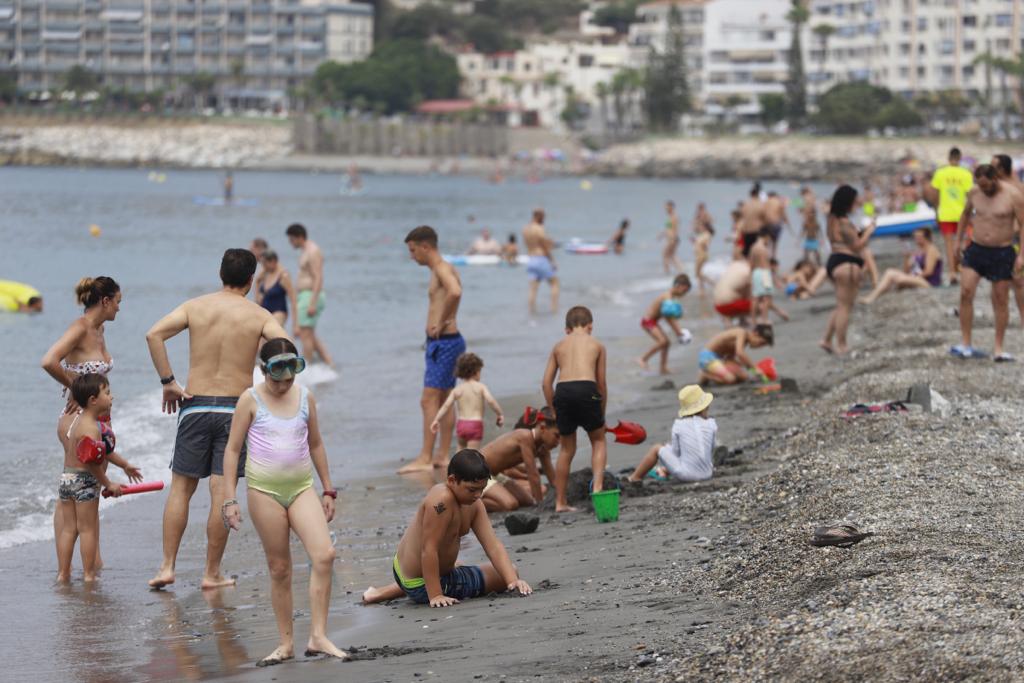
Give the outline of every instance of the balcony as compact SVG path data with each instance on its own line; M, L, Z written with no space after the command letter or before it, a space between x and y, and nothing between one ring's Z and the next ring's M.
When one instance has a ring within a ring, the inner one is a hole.
M224 10L224 5L219 3L212 3L208 2L203 4L202 10L202 14L207 15L217 15L221 14Z
M46 47L47 54L77 55L81 52L79 43L54 43L52 44L47 44Z
M48 11L58 10L73 11L78 11L82 4L77 0L47 0L46 7Z

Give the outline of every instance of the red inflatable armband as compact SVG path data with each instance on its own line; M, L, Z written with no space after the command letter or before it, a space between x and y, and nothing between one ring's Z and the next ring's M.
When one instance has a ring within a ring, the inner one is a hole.
M87 465L97 463L101 461L106 453L106 448L103 440L95 440L90 437L86 436L79 440L76 450L77 457L80 462Z

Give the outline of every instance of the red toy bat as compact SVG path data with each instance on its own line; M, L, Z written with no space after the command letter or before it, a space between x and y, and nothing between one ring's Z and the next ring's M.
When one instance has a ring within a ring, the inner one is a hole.
M129 484L121 485L121 490L123 495L149 492L162 490L165 484L161 481L153 481L151 482L144 482L136 484ZM110 490L104 489L101 495L105 498L110 497Z
M606 430L615 436L615 442L630 445L635 445L643 443L646 439L647 435L644 427L637 423L620 420L616 427Z

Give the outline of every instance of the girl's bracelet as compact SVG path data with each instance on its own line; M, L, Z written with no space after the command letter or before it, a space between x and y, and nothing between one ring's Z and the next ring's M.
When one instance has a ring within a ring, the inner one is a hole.
M222 503L222 511L226 509L229 505L238 505L238 500L233 498L226 500Z

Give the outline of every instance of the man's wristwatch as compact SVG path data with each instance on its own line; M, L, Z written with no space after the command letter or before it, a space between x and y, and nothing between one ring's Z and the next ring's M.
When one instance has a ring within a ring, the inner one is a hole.
M330 497L336 500L338 495L337 490L333 489L324 489L322 495L326 497Z
M163 385L167 385L171 383L175 380L175 378L173 374L172 374L165 378L161 377L159 382Z

